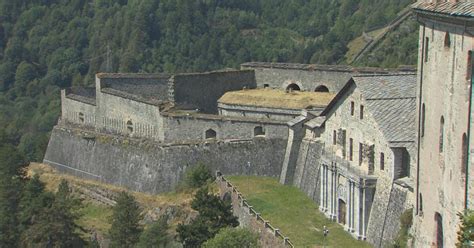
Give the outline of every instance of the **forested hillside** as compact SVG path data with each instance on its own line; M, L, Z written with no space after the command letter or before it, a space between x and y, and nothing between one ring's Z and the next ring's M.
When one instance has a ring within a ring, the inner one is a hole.
M381 27L396 17L397 13L410 4L411 0L101 0L0 0L0 122L2 126L0 137L2 144L11 144L24 154L27 160L41 160L48 138L48 133L56 121L59 114L59 90L63 87L92 84L95 73L102 71L117 72L179 72L200 71L230 67L238 68L240 63L250 61L294 62L303 63L343 63L347 43L365 30Z

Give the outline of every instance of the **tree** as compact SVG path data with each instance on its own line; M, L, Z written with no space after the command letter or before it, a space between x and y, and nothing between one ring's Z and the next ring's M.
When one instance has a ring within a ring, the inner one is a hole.
M152 224L149 228L144 231L140 237L140 241L137 245L138 248L155 248L166 247L170 239L169 235L168 235L167 231L169 227L167 221L167 216L163 215L158 221Z
M142 218L141 209L139 205L136 201L134 197L126 192L121 192L118 197L116 201L117 202L113 210L112 221L112 225L109 231L111 242L110 247L119 247L130 248L134 246L138 241L142 232L142 228L139 223Z
M9 145L2 145L0 148L0 246L5 247L16 247L19 238L17 212L18 214L18 206L22 189L21 174L21 170L23 163L23 159L16 150L16 149Z
M36 219L38 220L33 220L31 226L27 229L23 235L22 242L22 247L83 247L85 243L81 238L77 231L82 229L75 223L80 216L79 211L81 207L81 203L79 199L74 196L71 192L67 182L63 179L60 184L51 206L43 209Z
M239 225L237 217L233 216L230 202L221 200L219 197L208 192L208 189L205 187L198 190L190 206L200 214L188 225L179 224L177 230L179 239L180 239L185 247L197 247L217 234L220 229L228 227L235 227Z
M187 187L194 188L198 188L203 186L214 179L214 178L210 170L206 165L200 163L195 166L191 168L186 171L185 179L185 183Z
M467 210L463 213L459 213L458 216L460 217L461 221L460 229L457 233L458 237L458 243L455 245L458 247L472 247L472 241L474 241L474 211L472 210Z
M203 248L255 248L260 247L258 243L258 235L249 230L245 228L224 228L219 231L214 238L207 241L203 244Z

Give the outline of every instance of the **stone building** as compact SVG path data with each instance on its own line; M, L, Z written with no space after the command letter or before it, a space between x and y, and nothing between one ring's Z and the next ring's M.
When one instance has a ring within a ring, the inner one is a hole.
M418 130L417 140L418 146L418 158L416 188L417 200L413 235L416 247L454 247L457 240L456 233L459 227L459 219L457 215L465 209L473 207L473 181L470 177L474 171L472 164L472 147L474 140L471 133L472 127L472 82L473 62L472 53L474 46L474 1L420 1L412 6L420 25L418 68L419 73L418 78L417 118Z
M329 218L338 222L356 238L368 241L378 247L382 247L388 244L396 237L399 226L399 216L413 205L413 179L416 156L415 140L416 74L392 74L390 75L374 75L354 76L335 97L319 117L300 118L305 125L293 125L296 121L289 123L291 132L298 135L290 135L287 150L286 156L290 156L289 147L295 143L300 143L297 158L292 161L285 158L283 169L282 177L288 177L281 182L292 183L306 192L318 203L321 211ZM303 136L302 140L290 140L292 136Z
M365 239L378 246L386 244L396 235L399 225L398 217L411 203L411 179L414 160L413 145L414 71L409 69L380 69L337 66L261 63L242 64L242 70L231 70L170 75L164 74L137 74L101 73L96 75L95 88L69 88L61 91L61 118L53 130L44 161L62 171L82 177L119 185L138 191L153 193L170 191L179 183L187 169L201 162L226 175L250 175L280 177L280 182L296 185L311 197L328 217L339 222L356 238Z

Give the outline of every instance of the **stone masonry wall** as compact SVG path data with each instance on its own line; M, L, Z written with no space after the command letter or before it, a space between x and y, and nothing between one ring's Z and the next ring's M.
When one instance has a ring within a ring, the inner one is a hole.
M194 74L181 74L173 76L170 80L169 85L169 100L178 105L192 106L205 113L217 113L217 101L228 91L242 90L244 88L256 88L255 76L254 71L248 70L244 70L242 71L224 71L204 73Z
M248 174L275 177L279 176L283 159L286 140L261 138L256 139L229 141L221 141L187 144L172 144L166 145L148 140L135 139L119 136L99 134L95 132L57 126L53 129L45 157L44 162L53 166L59 170L78 176L126 187L132 190L151 193L172 191L182 178L185 171L200 162L206 164L213 170L219 170L229 175L237 175ZM248 161L251 165L250 169L246 168Z
M71 123L84 125L90 127L95 127L96 119L96 106L86 103L71 99L67 97L64 90L61 93L61 119L66 122Z
M169 116L164 118L164 142L166 142L200 140L205 139L205 131L211 129L217 133L217 139L250 139L254 138L254 129L257 127L262 127L265 132L265 137L271 139L275 138L280 139L287 139L288 126L284 123L268 120L269 121L255 119L229 118L218 116L191 116L182 115L180 116Z
M231 199L234 216L238 217L240 225L250 229L259 235L259 244L263 247L281 248L286 247L294 247L289 238L283 235L280 230L271 225L271 223L263 218L247 201L239 191L228 181L218 173L217 182L219 187L221 198L226 199Z
M296 164L296 170L293 185L297 187L301 190L317 204L320 204L320 163L322 148L325 146L320 141L316 141L307 139L303 139L298 156Z

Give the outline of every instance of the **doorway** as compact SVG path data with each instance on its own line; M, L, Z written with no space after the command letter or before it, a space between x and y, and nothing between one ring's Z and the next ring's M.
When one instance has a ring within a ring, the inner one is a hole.
M346 202L341 199L339 199L338 203L338 222L343 225L347 224L346 223Z

